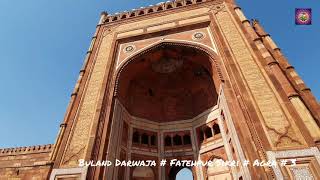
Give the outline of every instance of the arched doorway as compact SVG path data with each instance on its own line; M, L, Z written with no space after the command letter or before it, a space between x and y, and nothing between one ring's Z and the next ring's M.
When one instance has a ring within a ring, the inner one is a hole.
M114 136L114 141L120 140L117 149L121 150L123 155L130 153L130 158L136 160L146 160L164 158L169 159L173 158L194 160L194 154L197 150L196 148L198 133L192 128L199 128L200 125L216 120L208 114L214 111L218 111L217 106L218 94L217 89L221 80L217 67L211 55L201 48L183 44L162 43L145 51L133 56L123 64L119 66L118 72L116 78L114 99L115 97L114 122L114 126L110 129L119 129L122 127L129 127L121 134L129 134L129 136L122 138ZM182 169L185 167L164 167L164 169L154 168L154 172L153 176L146 175L147 169L137 168L130 170L132 179L142 179L155 177L156 180L161 176L165 176L165 179L172 180L182 177L192 179L197 172L193 170L190 177L190 169ZM220 113L211 113L216 115Z
M184 168L180 170L176 175L176 176L175 180L191 180L195 179L193 177L192 171L188 168Z
M191 180L195 179L193 177L193 173L191 169L192 168L180 166L172 166L170 170L168 176L168 180Z

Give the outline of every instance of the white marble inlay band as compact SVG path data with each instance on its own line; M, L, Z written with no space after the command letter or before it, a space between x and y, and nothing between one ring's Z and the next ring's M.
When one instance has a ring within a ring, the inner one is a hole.
M311 156L315 157L319 165L320 163L320 153L317 147L310 147L312 148L298 150L294 150L278 151L267 151L266 153L269 161L276 161L276 159L287 158L293 158L300 157ZM282 174L279 166L277 164L274 168L274 166L272 167L277 179L282 180L284 179L283 174Z

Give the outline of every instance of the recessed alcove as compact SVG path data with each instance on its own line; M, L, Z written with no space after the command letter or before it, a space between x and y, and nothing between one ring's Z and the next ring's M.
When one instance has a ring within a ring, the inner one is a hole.
M162 158L170 159L175 158L186 160L196 160L199 154L204 154L210 149L215 149L220 154L224 155L225 152L222 138L217 120L221 115L218 103L218 95L216 87L220 79L219 74L216 70L215 59L201 48L197 48L190 45L175 43L162 43L140 52L132 55L119 66L118 73L116 77L114 113L113 123L122 122L128 126L128 139L127 143L123 143L121 147L123 154L128 153L133 160L157 159ZM182 168L164 167L169 179L176 179L177 174ZM145 174L140 174L140 169L135 168L130 170L130 177L140 177L150 178ZM156 167L152 169L156 176L159 176L160 171ZM193 168L189 169L193 172L197 171Z
M148 51L130 61L122 71L119 78L118 92L117 97L130 114L133 116L157 122L167 122L181 120L191 119L213 106L217 103L217 93L212 78L212 70L210 64L209 56L200 50L190 47L171 45L164 45Z

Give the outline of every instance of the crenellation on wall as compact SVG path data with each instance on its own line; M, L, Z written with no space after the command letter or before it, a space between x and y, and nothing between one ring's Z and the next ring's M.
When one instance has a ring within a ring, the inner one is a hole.
M191 5L201 4L207 2L212 2L216 1L223 2L220 0L177 0L173 1L161 2L155 5L151 5L147 7L141 7L137 9L133 9L130 11L125 11L120 13L116 13L112 15L107 15L104 20L104 23L109 23L116 22L127 19L131 19L135 17L139 17L143 16L162 12L170 10L172 10L184 7Z
M51 152L54 146L54 144L49 144L45 145L29 146L22 147L8 148L6 148L0 149L0 157L5 156L21 154L29 154L34 153L47 152Z
M47 179L51 170L53 163L50 159L51 152L55 144L46 144L48 145L43 145L23 147L9 148L0 149L0 179L29 179L34 178L43 179Z

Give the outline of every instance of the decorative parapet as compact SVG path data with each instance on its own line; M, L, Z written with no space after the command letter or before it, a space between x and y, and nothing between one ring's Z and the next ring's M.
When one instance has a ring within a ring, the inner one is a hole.
M143 16L144 15L151 14L159 12L162 12L166 10L172 9L176 9L178 8L201 3L213 1L219 1L217 0L175 0L171 1L161 2L155 5L150 5L147 7L141 7L137 9L133 9L130 11L125 11L120 13L116 13L112 15L107 15L103 21L103 23L109 23L121 20L126 19Z
M0 156L16 155L21 154L42 153L40 152L51 152L54 146L54 144L48 144L46 145L42 145L32 146L22 147L10 148L6 148L0 149Z

